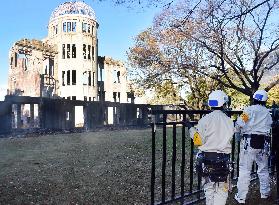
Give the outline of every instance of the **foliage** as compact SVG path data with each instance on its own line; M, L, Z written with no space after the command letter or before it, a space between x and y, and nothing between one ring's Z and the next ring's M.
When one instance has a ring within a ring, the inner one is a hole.
M168 81L164 81L162 84L158 84L154 89L154 93L155 93L149 103L152 104L165 104L163 105L169 104L176 105L180 104L180 99L181 101L179 88L174 85L170 80L166 80Z
M154 23L152 27L141 33L136 37L135 44L129 51L129 59L132 67L138 71L137 79L150 88L159 84L166 78L187 85L191 92L187 99L192 102L196 100L196 89L202 92L200 101L207 95L209 91L218 87L230 89L228 90L234 94L239 93L239 98L232 101L238 105L247 103L247 99L243 95L248 95L250 102L254 92L263 86L262 80L268 71L273 70L278 71L279 56L277 52L279 45L279 37L278 32L279 24L274 20L278 12L278 0L268 0L264 1L256 0L235 2L234 0L198 1L183 1L176 5L166 9L154 19ZM279 77L278 77L264 87L267 91L279 83ZM203 86L203 82L209 82L208 78L212 79L214 83L206 85L206 90ZM196 102L196 107L200 107L200 102Z
M194 12L191 7L185 7L184 12L187 11L191 15L186 19L181 17L173 12L172 15L177 20L171 23L165 18L167 22L166 25L176 28L191 40L198 48L203 49L203 53L202 57L204 61L199 66L198 70L195 64L192 69L217 81L224 86L238 91L250 97L251 98L254 92L260 87L262 78L266 72L276 68L279 61L278 55L276 52L279 46L278 23L273 21L278 13L278 0L262 1L255 0L249 1L242 1L236 2L232 0L221 0L213 1L207 0L198 5ZM279 82L279 78L277 78L264 89L269 90ZM187 68L192 67L191 63L186 63ZM232 76L228 73L232 71ZM241 82L240 84L234 82Z
M217 82L209 78L205 78L205 77L201 75L195 74L196 75L192 75L189 79L189 82L190 90L186 92L186 96L185 103L189 108L194 109L203 109L207 107L207 104L208 96L212 90L217 89L222 89L218 84Z
M209 91L215 88L219 84L215 81L197 73L192 70L183 69L184 62L190 60L194 63L198 64L200 60L199 55L200 50L193 50L193 55L196 53L195 59L189 59L184 51L191 46L191 42L186 42L187 39L182 35L169 29L167 30L153 27L147 29L139 34L135 39L135 45L129 50L128 55L130 66L130 76L134 79L134 83L139 85L139 87L147 89L153 89L156 94L150 103L169 104L173 103L180 104L182 99L178 100L170 97L171 93L176 93L175 86L169 87L170 84L177 84L176 89L181 90L190 90L187 94L187 98L184 100L188 108L197 108L201 109L203 107L203 103L207 98ZM170 88L173 89L171 92Z
M229 96L231 97L231 104L230 108L238 110L242 110L242 109L250 104L250 101L249 96L245 95L242 93L231 88L227 88L226 90L225 88L225 91L228 95Z
M270 90L269 89L268 95L268 99L267 104L270 106L274 104L277 105L279 105L279 85L277 85L274 87Z

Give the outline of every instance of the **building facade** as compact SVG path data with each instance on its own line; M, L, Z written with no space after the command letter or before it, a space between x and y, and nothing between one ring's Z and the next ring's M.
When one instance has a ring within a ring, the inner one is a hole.
M62 98L74 100L95 101L105 100L115 102L131 102L131 93L127 91L127 77L126 69L123 63L108 57L102 57L98 56L98 29L99 25L93 10L90 6L80 1L72 1L61 4L52 12L48 26L48 36L42 40L33 40L23 39L15 43L12 47L9 54L10 63L8 85L8 94L37 97Z

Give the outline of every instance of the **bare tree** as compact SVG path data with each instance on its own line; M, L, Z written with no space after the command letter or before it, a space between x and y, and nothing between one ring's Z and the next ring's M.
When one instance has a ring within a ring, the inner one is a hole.
M197 68L202 59L201 56L202 50L198 47L194 46L192 42L180 32L178 32L173 28L166 29L157 25L152 28L150 28L138 35L135 40L135 45L129 50L128 54L130 66L131 68L129 73L134 74L134 78L139 87L148 89L150 88L158 90L158 86L161 94L167 98L166 93L178 92L175 90L171 92L170 88L174 89L174 87L170 87L164 86L166 81L177 84L176 88L183 88L190 91L186 97L185 102L189 108L203 108L204 101L206 100L210 91L218 86L216 81L212 80L205 76L194 71L194 64ZM192 69L183 69L186 62L191 62Z
M203 75L208 76L217 81L225 87L232 88L252 98L253 93L259 88L263 77L266 72L273 69L278 69L279 57L278 53L279 41L278 30L279 26L276 20L276 16L278 16L278 0L261 1L253 0L247 1L243 0L239 1L231 0L219 0L215 1L207 0L193 11L190 7L184 9L184 13L191 13L186 20L173 12L171 16L171 22L165 18L161 25L174 28L192 41L195 45L203 50L203 57L204 61L200 64L198 70L196 64L194 65L190 62L185 62L184 69L191 69ZM279 75L276 79L264 88L268 91L279 82ZM236 79L242 83L236 84Z
M234 0L190 0L186 0L163 10L162 13L155 18L153 27L138 36L134 47L130 49L129 56L130 61L134 67L138 69L142 75L141 81L150 86L160 83L162 79L166 78L175 79L189 85L192 91L195 95L199 93L196 89L199 86L204 86L204 82L210 82L208 78L213 79L212 83L206 88L209 89L217 85L233 89L248 96L252 99L253 94L260 86L264 87L267 91L279 83L279 75L276 75L273 81L268 84L262 82L263 77L271 70L278 72L279 54L278 56L279 38L278 32L279 24L276 20L278 13L278 0L242 0L238 1Z
M112 2L116 5L123 5L129 8L142 8L159 7L169 7L176 1L174 0L109 0ZM99 0L100 2L104 1L108 1L106 0Z

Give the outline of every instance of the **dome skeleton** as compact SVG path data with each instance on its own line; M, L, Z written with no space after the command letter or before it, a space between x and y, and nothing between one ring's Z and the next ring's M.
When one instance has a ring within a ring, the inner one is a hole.
M94 20L96 20L96 18L94 10L89 6L83 2L79 1L74 1L76 2L66 2L58 6L52 13L50 19L50 21L52 21L56 18L63 15L72 14L79 14L87 16L93 19Z

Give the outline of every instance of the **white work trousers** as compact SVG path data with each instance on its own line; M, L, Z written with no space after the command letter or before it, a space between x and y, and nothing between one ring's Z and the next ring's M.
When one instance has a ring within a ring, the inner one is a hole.
M206 205L225 205L228 197L228 184L225 182L208 182L204 184L204 191L206 199Z
M261 195L269 195L270 193L270 179L268 169L268 158L267 154L264 153L263 150L251 148L248 144L247 149L248 150L244 150L244 139L241 144L240 160L239 165L239 175L237 184L238 192L238 197L241 199L245 200L249 189L250 180L250 176L253 163L255 161L258 166L257 174L258 174L260 185L260 191Z

